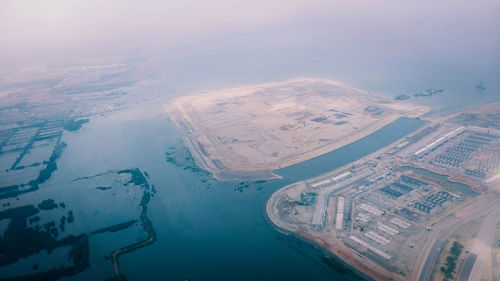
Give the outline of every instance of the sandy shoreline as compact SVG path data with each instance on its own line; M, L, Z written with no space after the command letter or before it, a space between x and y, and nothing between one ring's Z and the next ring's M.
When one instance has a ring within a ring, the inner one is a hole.
M333 244L326 241L320 237L316 237L299 229L295 225L285 223L281 220L277 216L272 206L275 200L275 197L284 189L281 189L271 195L266 204L265 211L265 216L267 220L277 231L287 235L291 235L312 245L321 251L325 253L333 254L337 258L344 264L348 266L354 273L368 280L378 280L387 281L392 280L391 276L381 270L377 265L373 264L366 265L369 261L365 258L362 258L354 251L341 243L337 243ZM372 267L378 267L376 269Z
M487 214L498 209L497 200L493 195L498 193L496 185L491 183L499 171L496 162L490 160L498 156L499 125L497 117L500 112L497 106L488 106L494 113L477 109L467 110L446 116L437 116L426 126L362 158L324 174L290 184L274 192L266 203L266 214L273 226L283 232L299 236L341 259L357 272L361 272L376 280L428 280L444 265L446 254L442 253L443 246L450 239L456 239L469 250L473 232L464 236L456 236L457 229L480 219ZM467 156L467 160L451 165L441 164L440 159L454 159L453 155L445 156L470 143L477 145L474 152ZM418 155L422 149L460 129L465 128L461 133L425 155ZM483 175L468 174L469 169L490 163ZM439 195L444 195L440 204L431 205ZM476 111L478 115L468 114ZM490 259L487 254L483 259Z
M201 168L213 174L215 178L222 180L265 179L279 178L272 171L296 164L335 150L369 135L401 117L417 117L429 111L429 108L401 102L383 100L371 94L345 85L339 82L324 79L306 78L299 78L281 82L267 83L185 96L174 100L164 105L165 110L182 133L185 142L196 162Z
M352 271L368 280L378 280L385 281L394 280L393 274L366 257L362 256L356 251L346 246L342 241L335 237L335 230L331 229L330 237L317 237L300 229L297 225L287 223L280 218L278 212L278 208L275 204L280 196L288 189L303 182L303 181L288 185L277 190L270 196L265 205L265 216L269 223L278 231L285 234L291 235L307 242L316 247L320 250L333 255L349 266ZM373 152L359 159L335 169L334 171L344 170L350 166L356 165L373 159L401 141L399 139L379 150ZM319 175L314 178L320 178L324 175ZM330 171L325 174L333 173Z

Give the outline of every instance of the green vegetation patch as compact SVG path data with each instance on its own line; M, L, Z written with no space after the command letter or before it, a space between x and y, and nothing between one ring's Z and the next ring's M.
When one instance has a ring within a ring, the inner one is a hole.
M11 220L3 236L0 240L0 264L1 266L13 263L24 257L38 253L42 250L46 250L50 253L54 249L62 246L75 245L82 237L77 237L71 235L61 240L57 240L49 234L49 229L42 231L38 228L34 228L28 227L26 222L28 217L38 214L39 210L32 205L26 205L19 207L13 208L0 212L0 220L7 218ZM46 224L48 228L54 226L53 222Z
M298 202L298 204L303 205L310 205L315 203L317 195L317 193L313 192L303 192L305 193L301 193L301 201Z
M131 220L126 222L118 224L112 226L99 229L91 233L93 234L97 234L107 232L117 232L121 230L125 229L131 226L138 221L136 220Z
M29 182L29 185L33 186L37 186L42 183L49 179L52 174L57 168L56 160L62 155L63 151L63 149L68 145L64 142L59 142L54 148L54 149L50 158L45 168L41 170L37 179L33 180Z
M65 130L70 131L75 131L79 130L82 126L84 124L89 122L89 121L88 117L87 119L74 120L70 120L66 125L64 128Z
M73 243L73 245L70 253L70 257L75 265L68 267L66 267L63 265L56 267L44 272L39 272L32 274L8 278L4 278L0 279L0 280L5 281L22 281L26 280L35 281L42 281L57 280L64 276L72 276L87 269L90 265L89 260L89 247L88 238L86 234L82 234L78 236L72 236L68 237ZM33 267L34 270L38 269L38 265L36 263Z
M149 188L149 184L147 180L138 168L134 168L136 169L131 169L123 170L116 172L119 174L123 174L127 173L131 175L131 179L126 183L124 184L126 185L130 184L130 183L147 188Z
M51 210L58 207L58 205L51 199L46 199L48 200L43 200L38 206L39 209L44 210Z
M463 245L462 245L456 241L454 241L452 246L450 250L450 254L446 259L445 265L441 267L440 270L444 275L445 276L443 280L444 281L454 280L454 275L456 268L456 264L459 257L462 251L463 247Z

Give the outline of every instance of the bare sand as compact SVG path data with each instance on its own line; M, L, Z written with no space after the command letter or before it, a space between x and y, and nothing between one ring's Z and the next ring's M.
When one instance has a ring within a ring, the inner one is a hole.
M334 150L366 136L401 117L417 117L429 111L427 107L415 105L406 102L384 99L367 92L330 80L315 78L297 78L291 80L253 85L194 94L178 98L167 103L164 108L184 135L184 140L200 167L212 173L218 178L224 180L232 180L250 178L270 178L277 177L271 171L304 161Z

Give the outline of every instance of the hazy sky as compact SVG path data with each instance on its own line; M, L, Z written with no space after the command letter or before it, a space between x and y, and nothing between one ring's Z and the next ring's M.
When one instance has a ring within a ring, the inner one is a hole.
M132 47L151 44L174 44L178 42L194 40L198 37L221 36L228 34L265 31L270 29L303 26L313 32L319 26L309 24L318 20L326 23L323 27L335 35L356 37L358 35L366 36L365 40L371 40L370 36L379 36L384 38L391 34L398 36L398 40L410 40L415 37L425 39L430 35L447 36L445 39L460 40L456 44L467 44L468 36L485 34L489 38L481 39L483 44L499 44L498 34L500 23L500 1L488 0L465 1L461 0L388 1L364 0L357 1L313 0L272 0L258 1L213 0L145 1L117 0L1 0L0 5L0 34L1 38L0 51L3 56L25 53L43 53L49 50L83 49L117 45ZM411 29L415 25L424 27L417 29Z
M88 0L1 0L0 5L0 74L14 71L21 66L33 66L53 63L77 61L79 56L112 56L130 48L152 47L165 49L155 55L155 59L167 57L164 83L186 85L219 83L247 83L251 81L264 81L296 76L320 76L338 79L371 89L394 93L417 90L423 87L459 87L459 80L467 87L483 80L490 90L500 88L500 62L500 0L347 0L343 1L333 0L180 0L176 1Z
M0 52L14 54L24 52L44 52L51 49L63 50L73 48L83 49L111 45L115 44L130 47L140 46L144 44L173 44L209 34L214 35L229 32L266 28L271 25L285 23L312 12L320 6L322 1L281 1L277 0L251 1L218 0L214 1L198 0L165 1L95 0L50 0L46 1L30 0L2 0L0 4L0 33L2 42Z
M477 101L475 86L481 80L487 88L480 97L487 100L500 96L500 0L251 0L164 0L160 1L102 0L0 0L0 75L17 71L19 67L66 63L80 63L78 57L109 56L121 54L132 48L147 48L151 59L162 66L162 87L184 90L204 89L302 76L318 76L342 81L362 88L392 95L418 92L428 88L445 88L450 95L470 98L465 103ZM447 104L455 99L440 101Z

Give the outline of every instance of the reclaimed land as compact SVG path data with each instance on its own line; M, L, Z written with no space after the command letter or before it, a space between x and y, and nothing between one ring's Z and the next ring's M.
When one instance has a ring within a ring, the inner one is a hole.
M353 142L374 132L401 117L418 117L430 110L426 107L414 105L403 101L384 99L367 92L330 80L314 78L298 78L281 82L260 84L185 96L173 100L165 105L165 109L183 135L186 145L200 167L222 180L270 179L279 177L271 171L304 161L326 153Z
M299 236L335 255L354 268L376 280L429 280L435 271L441 272L448 281L455 278L456 269L461 267L459 257L461 251L472 253L482 260L468 267L468 273L478 278L484 273L483 265L494 264L491 253L496 232L496 222L500 208L498 195L500 147L500 130L496 129L500 123L496 117L500 110L500 102L446 116L432 116L427 126L369 155L324 174L290 184L273 193L266 205L266 213L271 223L281 232ZM458 240L452 247L451 256L443 258L444 262L440 264L438 259L444 243L454 236ZM478 234L457 235L457 229L482 222L482 226ZM479 171L472 174L466 171Z

